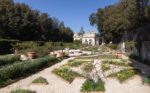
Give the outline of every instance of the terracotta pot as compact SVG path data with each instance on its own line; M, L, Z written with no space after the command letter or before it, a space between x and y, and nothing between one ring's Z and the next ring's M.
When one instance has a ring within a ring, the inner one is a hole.
M36 52L28 52L27 55L29 59L35 59L37 56Z
M123 58L122 57L123 54L119 52L118 54L117 52L117 57L119 58Z

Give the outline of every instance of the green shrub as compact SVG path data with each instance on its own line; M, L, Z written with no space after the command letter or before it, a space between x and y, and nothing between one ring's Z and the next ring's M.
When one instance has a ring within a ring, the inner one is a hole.
M95 56L83 57L78 57L81 59L117 59L117 56L115 55L97 55L99 56Z
M104 83L100 78L96 83L92 80L86 80L83 84L81 88L81 92L88 92L86 93L93 91L105 91Z
M78 77L82 76L76 72L72 71L71 69L67 68L63 67L65 68L55 69L53 70L53 74L54 73L62 78L70 83L77 77Z
M115 50L119 47L118 46L117 44L108 44L108 47Z
M102 66L102 70L105 71L110 70L110 68L109 64L105 64L107 63L100 65Z
M84 64L82 68L82 70L88 73L89 72L91 72L94 67L92 63L90 62L88 62Z
M111 75L109 76L117 77L117 79L121 82L123 82L137 74L137 71L133 69L127 69L123 70L117 73Z
M47 80L45 78L41 77L38 78L32 81L32 83L37 83L48 84Z
M20 89L15 91L9 92L12 93L33 93L35 92L28 90Z
M150 76L146 76L148 77L144 77L144 83L149 84L150 86Z
M117 61L109 60L105 60L107 61L103 61L103 63L114 64L114 65L125 66L129 66L129 63L128 63L124 61Z
M20 55L2 55L4 56L0 56L0 67L6 65L12 64L16 62L20 61Z
M39 58L34 60L21 62L17 63L15 63L12 65L6 66L1 68L0 71L0 87L2 87L11 83L14 81L15 81L21 78L32 74L44 68L52 65L58 62L58 59L53 57L42 57L44 58Z

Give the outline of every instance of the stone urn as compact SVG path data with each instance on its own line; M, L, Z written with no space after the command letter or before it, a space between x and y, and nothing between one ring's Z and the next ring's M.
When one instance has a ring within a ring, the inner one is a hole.
M37 53L35 52L28 52L27 55L29 59L35 59L37 57Z

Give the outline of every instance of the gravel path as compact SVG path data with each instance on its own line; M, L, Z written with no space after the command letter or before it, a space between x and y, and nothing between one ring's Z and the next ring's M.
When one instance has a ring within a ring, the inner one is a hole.
M8 86L4 88L0 89L0 93L10 93L10 91L18 89L29 89L34 91L34 90L38 93L80 93L80 88L82 84L85 80L84 79L80 79L78 78L73 81L72 84L66 83L67 82L63 80L52 73L50 72L55 68L57 68L64 64L65 64L69 61L68 60L74 59L73 57L71 58L66 59L61 62L54 65L38 73L21 80ZM48 85L35 85L31 84L32 81L37 78L39 77L41 76L45 78L46 78L49 83Z

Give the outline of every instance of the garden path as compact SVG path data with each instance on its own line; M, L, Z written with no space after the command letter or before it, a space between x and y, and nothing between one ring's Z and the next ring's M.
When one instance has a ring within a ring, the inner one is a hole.
M35 91L38 93L80 93L80 89L82 84L85 80L86 79L82 79L78 78L73 81L72 84L67 83L60 78L55 75L51 72L54 68L57 68L64 64L66 64L68 61L69 60L73 59L73 57L66 59L61 62L54 65L48 68L33 75L21 80L6 87L0 89L0 93L10 93L10 91L18 89L27 89ZM49 83L48 85L35 85L31 84L32 81L37 78L39 77L41 76L45 78L46 78Z

